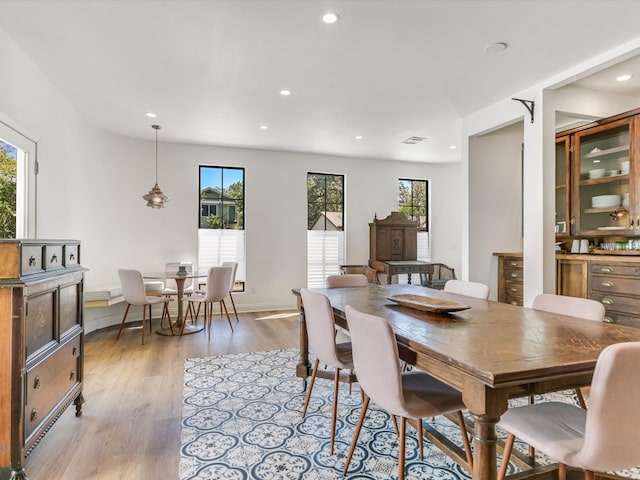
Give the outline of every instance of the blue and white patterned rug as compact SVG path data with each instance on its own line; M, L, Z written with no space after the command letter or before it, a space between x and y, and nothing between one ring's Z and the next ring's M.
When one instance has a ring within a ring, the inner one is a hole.
M306 418L300 418L305 396L302 380L295 376L295 368L298 358L298 349L281 350L189 359L185 360L184 400L181 439L180 480L222 479L229 480L336 480L345 478L342 474L348 449L361 407L361 397L357 384L350 395L346 384L341 384L339 393L335 451L333 456L329 454L333 381L317 378ZM377 480L397 478L398 441L390 416L371 403L346 479ZM434 479L449 480L471 479L469 473L426 440L424 446L424 460L420 459L415 429L408 428L406 442L406 480ZM462 444L458 427L443 417L424 419L457 444ZM628 477L640 479L640 470L624 472ZM566 391L553 396L567 398ZM516 443L516 448L527 448Z

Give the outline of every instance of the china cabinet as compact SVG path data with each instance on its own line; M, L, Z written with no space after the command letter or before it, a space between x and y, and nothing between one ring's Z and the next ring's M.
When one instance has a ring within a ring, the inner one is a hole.
M556 139L556 171L555 175L556 183L555 189L556 193L555 206L556 204L555 221L555 229L557 236L565 236L569 234L571 229L570 196L570 180L571 176L570 165L571 139L570 135L564 135Z
M82 404L83 358L83 301L84 269L80 263L80 242L72 240L0 240L0 363L0 459L0 479L22 480L27 478L23 468L24 460L69 405L75 404L76 416L80 416Z

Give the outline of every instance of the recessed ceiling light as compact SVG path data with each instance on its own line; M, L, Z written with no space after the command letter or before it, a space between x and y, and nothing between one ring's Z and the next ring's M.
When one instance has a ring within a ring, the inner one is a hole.
M358 135L354 136L354 139L358 140L362 140L363 138L363 136L361 135Z
M504 42L496 42L486 46L484 50L486 54L492 54L501 52L505 50L508 46L508 44Z
M451 145L450 144L449 149L454 150L458 147L455 145Z
M263 130L267 130L268 128L268 126L266 125L260 125L260 127L259 128Z
M157 115L155 113L151 112L147 112L146 115L147 117L152 118L156 118Z
M338 14L334 12L328 12L323 15L322 19L324 23L331 24L336 23L339 19L340 18Z
M625 74L617 77L616 80L619 82L623 82L631 79L632 77L633 76L629 74Z
M284 89L279 92L282 96L287 96L291 94L292 93L288 90Z

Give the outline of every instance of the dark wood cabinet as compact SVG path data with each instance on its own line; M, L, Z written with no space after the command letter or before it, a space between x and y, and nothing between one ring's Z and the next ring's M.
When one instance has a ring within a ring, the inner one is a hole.
M498 257L498 289L497 294L499 302L509 303L513 305L523 306L523 289L524 291L523 276L524 272L523 265L523 253L494 253L493 255Z
M70 404L75 404L77 417L81 415L83 368L83 301L84 269L80 264L80 242L72 240L0 240L0 362L0 448L0 479L26 479L23 464L26 457Z

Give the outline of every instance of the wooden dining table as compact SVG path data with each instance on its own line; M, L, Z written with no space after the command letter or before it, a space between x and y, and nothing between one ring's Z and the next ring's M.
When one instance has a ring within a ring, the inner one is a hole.
M640 341L640 329L593 321L459 295L412 285L394 284L354 288L310 289L328 296L337 324L346 328L345 308L347 304L361 311L386 318L392 326L397 339L401 358L460 391L473 420L474 451L473 480L496 480L496 424L507 409L510 398L590 385L597 358L606 346L619 342ZM450 313L421 311L390 301L388 296L413 295L454 302L471 308ZM301 304L300 357L295 373L305 379L310 371L304 307Z

